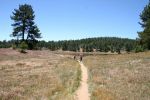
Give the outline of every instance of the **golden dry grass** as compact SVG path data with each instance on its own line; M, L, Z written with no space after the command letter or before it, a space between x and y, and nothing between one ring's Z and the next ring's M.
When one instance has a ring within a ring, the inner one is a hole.
M89 56L85 57L84 60L85 66L89 67L88 68L89 74L89 88L91 95L91 100L149 100L150 98L150 52L145 52L141 53L133 53L129 54L113 55L107 55Z
M79 85L80 77L80 73L81 71L78 62L75 61L65 56L61 56L58 54L54 54L48 51L30 51L29 50L27 54L21 54L15 51L8 49L4 49L0 50L1 53L0 58L0 100L38 100L36 99L43 100L73 100L74 98L74 92L77 88Z

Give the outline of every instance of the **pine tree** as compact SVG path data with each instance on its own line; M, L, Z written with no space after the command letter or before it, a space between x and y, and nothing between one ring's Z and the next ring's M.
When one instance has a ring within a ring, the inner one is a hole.
M21 37L21 40L23 41L27 40L25 41L29 44L27 45L32 44L33 46L36 40L36 38L41 38L41 33L38 32L40 32L37 26L35 25L34 20L35 17L34 12L31 5L25 4L23 5L19 5L19 8L18 9L14 9L13 15L11 17L12 20L14 20L14 23L12 24L13 28L13 33L11 35L14 37Z
M140 24L144 30L142 32L138 32L139 38L140 38L140 42L141 44L149 49L150 49L150 0L148 4L149 5L146 5L143 11L140 15L140 20L141 18L142 22L140 22Z

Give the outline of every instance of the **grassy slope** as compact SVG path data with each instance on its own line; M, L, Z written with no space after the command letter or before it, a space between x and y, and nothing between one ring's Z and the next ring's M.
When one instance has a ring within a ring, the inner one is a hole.
M62 98L66 100L73 100L74 98L74 92L77 88L79 84L80 76L80 68L78 62L74 61L71 59L67 57L54 54L53 54L48 51L29 51L29 53L24 55L25 54L20 54L14 51L10 50L0 50L1 55L0 56L0 99L6 100L10 99L13 100L19 99L23 100L32 99L43 99L58 100L62 100Z
M146 100L150 99L150 52L146 52L144 53L125 54L119 55L106 55L92 56L88 56L84 58L85 67L86 66L87 66L89 70L89 81L91 96L91 100Z

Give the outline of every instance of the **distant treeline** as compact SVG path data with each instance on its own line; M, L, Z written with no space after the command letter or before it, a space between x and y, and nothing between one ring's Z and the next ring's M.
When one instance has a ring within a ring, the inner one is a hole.
M81 47L82 48L84 52L92 52L94 50L102 52L109 52L107 51L116 52L120 52L120 50L124 50L129 52L129 51L133 50L136 46L136 41L132 39L128 39L112 37L101 37L97 38L90 38L78 40L73 40L57 41L58 42L53 41L45 42L46 41L41 41L38 43L38 47L42 48L45 47L50 49L51 50L59 50L61 49L65 51L79 51Z
M0 41L0 48L8 48L12 47L12 43L13 44L15 40L9 40L11 41L2 40L4 41Z
M47 42L43 40L44 41L38 41L38 43L36 45L36 49L40 49L44 48L49 49L53 51L57 50L70 51L78 51L82 48L83 51L86 52L91 52L95 50L95 51L106 52L110 51L112 52L116 52L120 53L121 49L122 50L129 52L135 49L136 45L137 45L136 40L124 38L110 37L100 37L96 38L91 38L76 40L70 40L54 41L49 41ZM0 48L8 48L12 46L12 44L13 44L17 45L17 41L16 40L12 40L10 41L1 41L0 44Z

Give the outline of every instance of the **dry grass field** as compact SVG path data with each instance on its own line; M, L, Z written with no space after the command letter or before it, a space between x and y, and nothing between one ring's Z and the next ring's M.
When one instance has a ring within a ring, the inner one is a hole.
M0 49L0 100L72 100L76 97L74 97L74 93L77 88L79 85L81 74L80 65L75 61L70 58L66 55L65 56L57 54L52 53L49 51L30 51L29 50L27 54L21 54L18 52L14 50L8 49Z
M84 65L88 67L89 75L89 82L88 80L89 86L89 90L91 94L91 100L150 100L150 52L145 52L141 53L133 53L129 54L113 55L104 55L90 56L84 57Z

